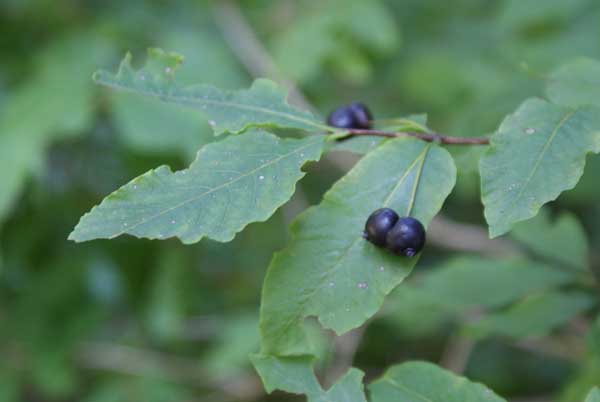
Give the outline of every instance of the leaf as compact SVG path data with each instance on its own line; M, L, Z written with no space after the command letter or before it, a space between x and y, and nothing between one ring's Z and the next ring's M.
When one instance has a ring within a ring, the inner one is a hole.
M418 401L437 402L507 402L482 384L471 382L465 378L454 374L430 363L422 362L408 362L389 368L383 376L368 386L372 402L414 402Z
M123 60L116 75L100 70L94 74L94 80L98 83L117 89L124 90L159 99L164 102L176 104L194 108L207 117L216 135L227 133L240 133L252 127L273 128L288 128L309 131L327 130L330 128L307 112L300 111L287 104L285 92L273 82L265 79L257 79L248 90L236 91L225 91L209 85L181 86L174 81L174 74L184 58L174 53L167 53L160 49L149 49L147 63L143 68L136 72L131 65L131 55L127 54Z
M293 139L281 140L275 136L261 131L256 131L240 137L231 137L219 142L204 146L188 169L173 173L166 165L143 174L110 195L82 218L68 239L79 242L102 238L113 238L126 233L139 237L154 239L177 237L186 244L195 243L205 236L221 242L229 241L249 223L267 220L276 209L291 198L297 181L305 175L300 169L307 161L319 160L324 140L324 136L314 136L303 139Z
M248 355L257 351L259 343L258 320L258 314L253 312L243 314L227 316L224 323L219 330L218 336L214 344L205 354L203 360L203 366L207 368L212 376L219 378L232 378L241 374L248 364Z
M548 98L554 103L566 106L577 107L587 105L593 105L600 106L600 62L596 60L585 58L579 58L563 66L556 70L549 76L546 91Z
M582 8L586 7L589 3L589 0L574 0L566 2L561 0L548 0L541 2L534 0L509 0L504 3L499 16L499 23L505 29L514 29L523 28L523 26L547 23L566 20L580 12Z
M0 222L8 214L28 177L41 169L45 161L44 154L48 145L54 141L79 135L93 122L93 93L94 87L88 78L99 61L109 56L112 52L109 46L93 32L84 31L55 39L34 59L34 71L22 85L10 91L0 110L0 169L3 173L0 182Z
M378 317L382 317L386 322L394 326L397 331L401 334L402 338L419 339L425 336L436 332L445 326L454 317L445 305L440 304L438 300L434 299L427 293L422 291L415 286L409 283L404 283L388 296L382 312Z
M573 277L570 273L555 269L542 264L520 259L498 260L471 257L454 259L438 268L427 272L417 283L416 288L431 301L435 301L449 309L461 312L466 309L475 307L492 308L501 306L515 301L533 292L553 288L573 281Z
M448 152L433 144L410 138L390 140L367 155L345 176L326 193L320 205L310 208L298 217L291 227L292 238L288 246L273 257L264 282L260 324L263 354L291 355L311 353L303 329L304 317L315 316L323 326L341 334L362 324L379 309L385 296L407 276L419 258L397 257L369 243L362 238L362 232L366 219L375 209L386 206L394 209L402 216L414 216L426 225L439 210L455 182L455 167Z
M535 253L547 258L555 261L577 270L587 270L588 247L586 235L582 226L575 215L567 212L562 213L557 219L552 222L549 215L548 211L543 208L537 216L529 221L517 224L511 234L516 240L522 243L529 248Z
M485 208L485 216L489 226L490 237L496 237L509 231L515 223L535 216L542 205L557 198L561 192L573 188L583 173L587 152L600 152L600 109L591 106L573 109L551 104L543 100L534 98L524 102L514 114L508 116L491 139L491 145L480 161L482 197Z
M593 298L582 292L563 292L555 291L532 296L504 311L489 315L477 322L469 325L468 332L480 338L492 335L499 335L516 338L545 336L555 328L563 325L576 315L590 308L594 303Z
M586 398L585 401L586 402L600 402L600 388L598 387L594 387L589 393Z
M301 11L307 10L281 33L274 42L273 52L276 63L288 76L302 83L314 78L323 72L322 66L336 64L337 59L353 55L350 63L339 63L336 78L353 75L351 71L357 68L357 58L364 61L361 67L369 72L373 69L364 49L369 49L369 53L388 54L398 50L401 35L396 22L390 15L388 7L380 1L340 0L320 2L318 7L305 7ZM375 25L378 29L369 29ZM355 24L358 19L362 24Z
M324 391L319 384L313 372L313 359L305 356L295 357L280 357L260 355L252 355L251 359L262 380L266 390L270 393L277 389L291 393L307 395L308 402L327 402L332 401L339 402L366 402L362 382L364 374L360 370L352 368L337 382L329 390Z
M155 98L143 98L133 93L111 91L109 99L114 123L120 134L121 141L129 148L139 152L158 154L164 154L170 152L181 152L189 161L193 160L199 148L214 139L212 130L207 121L201 114L190 108L184 108L176 104L166 104ZM218 36L199 30L186 30L170 32L159 42L167 48L172 48L186 55L185 62L177 70L177 81L183 85L190 85L201 78L204 82L225 88L235 88L247 85L247 79L238 66L237 62L228 52Z

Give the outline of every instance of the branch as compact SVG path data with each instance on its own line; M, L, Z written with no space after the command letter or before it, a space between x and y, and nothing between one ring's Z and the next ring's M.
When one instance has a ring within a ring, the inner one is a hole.
M394 132L371 129L347 129L348 136L343 138L358 136L375 136L391 138L402 137L414 137L429 142L437 142L442 144L455 145L489 145L489 138L485 137L459 137L449 136L437 133L404 132Z
M370 321L361 326L343 335L334 338L334 350L335 350L332 362L325 373L324 380L324 385L329 388L338 379L351 367L357 350L367 327Z
M315 111L314 108L297 87L294 82L286 78L280 71L241 12L237 2L229 0L218 0L212 8L216 23L222 33L225 40L236 56L252 76L257 77L263 76L271 78L286 87L290 94L290 102L307 110Z
M468 362L476 343L475 340L456 333L451 334L445 349L440 360L440 366L452 371L457 374L463 374L467 366Z
M523 252L520 247L510 240L503 238L489 239L487 231L478 225L457 222L450 219L439 213L432 221L429 226L427 234L430 243L442 248L458 251L467 252L474 252L486 255L498 257L515 256L523 256Z
M196 360L170 354L118 344L99 342L82 342L77 351L76 360L82 368L94 370L101 370L141 377L167 380L176 383L199 387L209 387L214 389L218 392L227 396L227 400L248 401L254 400L263 395L262 388L255 375L241 375L234 378L220 378L202 368Z

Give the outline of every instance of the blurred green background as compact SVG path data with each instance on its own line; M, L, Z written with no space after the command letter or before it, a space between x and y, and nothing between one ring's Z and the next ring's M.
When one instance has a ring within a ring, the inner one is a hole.
M128 94L112 92L92 84L91 73L98 68L114 70L127 50L140 66L149 46L183 53L185 62L178 74L179 83L210 83L229 90L247 87L255 74L292 79L315 110L323 116L337 105L357 100L367 103L378 119L427 112L431 128L452 135L472 136L490 133L525 97L542 95L545 74L577 56L600 58L600 2L593 0L454 0L321 0L237 1L0 0L0 401L74 401L97 402L132 401L272 401L303 400L279 392L267 397L246 356L258 348L257 324L261 285L271 254L285 245L289 220L308 205L318 203L323 193L358 156L340 152L308 167L309 175L301 182L297 196L266 223L252 224L228 245L205 240L187 248L174 239L160 242L129 238L75 244L65 240L81 215L112 191L139 174L164 163L176 169L187 166L201 145L214 140L206 120L193 111ZM532 352L502 338L492 337L477 343L466 366L466 374L510 398L555 394L568 401L600 377L598 366L565 356ZM439 361L454 333L456 321L407 293L398 294L366 330L354 362L372 378L390 365L411 357ZM482 148L451 149L459 167L459 183L444 209L445 218L464 222L486 235L478 189L477 158ZM565 193L553 207L554 212L567 208L579 217L592 245L600 241L599 185L600 157L589 157L585 176L575 190ZM410 282L459 253L433 240ZM336 342L328 335L318 334L324 352L319 375L324 379L336 355ZM250 27L265 53L248 46L244 28ZM573 348L586 349L586 338L576 336ZM598 265L597 251L592 250L592 263Z

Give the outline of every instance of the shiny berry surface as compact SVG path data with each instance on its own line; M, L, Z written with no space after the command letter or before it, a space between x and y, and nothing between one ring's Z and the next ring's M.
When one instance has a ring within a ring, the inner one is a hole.
M399 217L392 209L387 208L383 208L377 210L370 215L365 224L364 237L372 243L380 247L384 247L386 243L386 237L391 228L395 225Z
M367 107L362 103L358 102L354 102L347 107L351 110L354 118L354 128L361 129L371 129L371 123L372 117L371 113Z
M351 129L367 129L371 128L372 115L368 109L364 104L355 101L354 103L340 107L331 112L327 119L327 124L333 127Z
M424 248L426 237L425 230L421 222L416 219L409 217L401 217L389 231L386 237L386 248L395 254L411 257L419 253Z

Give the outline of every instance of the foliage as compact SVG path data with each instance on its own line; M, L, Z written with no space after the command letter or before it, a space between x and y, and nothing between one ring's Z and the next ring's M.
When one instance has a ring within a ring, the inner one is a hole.
M327 0L224 2L8 1L0 4L1 63L0 70L0 345L0 400L289 401L297 394L309 401L502 401L532 397L564 401L600 402L600 321L598 305L600 218L598 176L600 172L600 67L599 4L591 0L534 2L465 0L449 4L428 0L389 1ZM369 214L382 206L419 219L428 228L426 249L413 258L395 256L362 239L362 229ZM373 111L377 130L412 133L391 138L368 135L353 136L324 124L326 112L352 101L363 101ZM448 145L419 138L437 133L459 137L487 137L490 145Z

